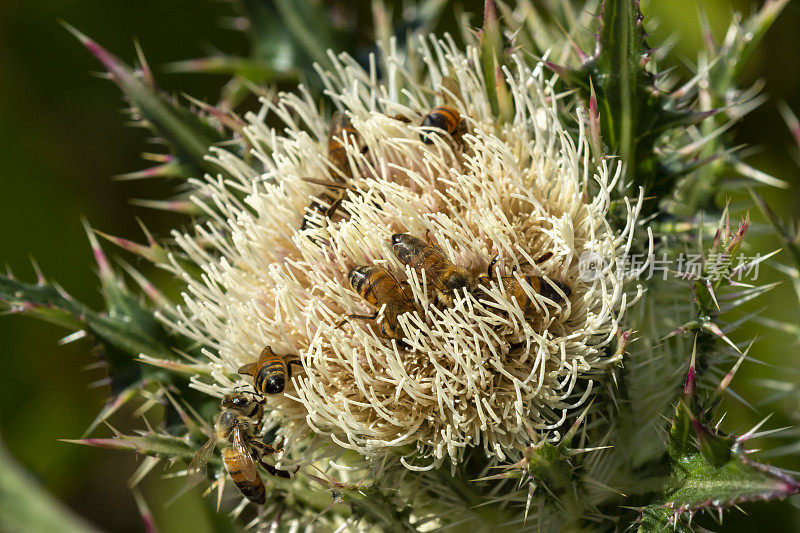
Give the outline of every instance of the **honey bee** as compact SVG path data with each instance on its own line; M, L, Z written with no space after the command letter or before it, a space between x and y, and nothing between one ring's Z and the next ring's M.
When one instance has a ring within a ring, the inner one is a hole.
M255 389L262 394L267 395L280 393L284 391L286 383L291 377L291 365L303 366L298 359L291 359L287 361L283 356L276 355L272 350L270 346L266 346L262 351L257 362L245 364L237 371L241 375L248 375L253 377L253 384Z
M352 171L349 164L347 154L347 145L353 145L363 153L367 151L367 147L361 147L361 137L347 115L337 112L332 117L328 133L328 159L341 174L333 173L333 180L305 178L306 181L337 190L338 196L324 193L319 197L327 206L319 201L313 201L306 210L300 230L304 230L313 227L321 227L313 220L316 213L328 218L333 216L344 199L345 191L353 189L346 183L352 176Z
M397 257L404 265L408 265L418 271L424 270L427 282L433 287L436 295L437 302L446 305L451 305L456 294L462 293L464 289L472 290L476 283L476 278L465 269L455 265L436 247L420 239L409 234L393 234L392 239L392 247Z
M319 196L322 202L315 200L307 207L300 229L302 231L311 228L317 228L321 226L314 220L316 214L326 217L331 217L335 212L345 197L341 196L336 198L329 194L324 193Z
M533 298L529 297L520 280L524 280L530 287L532 291L557 303L564 303L564 298L553 286L558 288L567 298L571 295L571 289L561 281L553 280L548 281L537 275L526 275L519 278L515 276L501 276L500 280L506 293L517 301L524 314L536 310L536 305ZM479 276L478 281L479 285L487 285L491 282L493 269L499 257L499 253L490 261L486 276ZM535 263L540 264L553 256L551 251L536 259Z
M460 144L462 136L467 132L467 123L455 107L447 105L442 105L431 110L423 119L420 126L431 133L421 133L420 136L421 141L427 144L434 144L431 135L436 129L442 130L450 135L458 145Z
M337 328L351 318L367 320L373 320L377 318L381 307L385 304L384 317L380 324L380 331L385 337L401 340L403 335L398 322L399 315L416 310L413 299L404 289L400 282L387 270L381 266L371 265L362 265L352 268L348 275L349 282L354 290L364 299L377 308L373 315L350 315L338 323Z
M221 411L215 419L213 435L199 450L187 468L187 475L191 480L204 479L207 463L218 443L224 443L222 454L223 463L227 472L241 493L253 503L264 504L266 500L264 483L257 470L256 462L272 475L289 479L290 474L264 462L262 457L277 452L275 448L263 442L256 434L256 429L261 423L264 413L263 402L240 392L234 392L225 396L221 403Z
M341 172L348 178L352 177L347 155L347 144L351 145L363 153L367 152L367 148L362 146L361 137L357 130L353 126L349 117L343 113L335 112L332 118L328 133L328 160Z

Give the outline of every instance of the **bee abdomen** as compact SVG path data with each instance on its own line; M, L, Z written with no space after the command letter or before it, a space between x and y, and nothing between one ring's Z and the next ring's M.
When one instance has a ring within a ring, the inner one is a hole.
M557 292L553 285L557 287L568 297L570 296L571 292L570 288L565 284L556 280L547 281L541 277L537 277L537 282L539 286L539 294L555 302L559 302L563 301L562 295Z
M427 115L423 119L421 126L431 128L438 128L443 130L452 135L456 131L461 120L461 116L457 110L449 106L440 106L435 108ZM427 144L432 144L433 140L425 133L420 135L422 141Z
M375 289L379 284L384 283L389 274L381 268L367 265L354 267L349 273L348 278L352 288L367 301L374 304L377 300L374 294Z
M256 389L266 394L274 394L284 392L287 370L286 362L281 358L277 356L274 360L269 360L262 363L257 370L254 377L254 384Z
M258 504L264 504L266 500L265 484L258 474L252 481L247 480L241 470L235 466L237 462L235 457L236 453L232 450L228 448L223 451L223 460L228 474L242 494L252 502Z

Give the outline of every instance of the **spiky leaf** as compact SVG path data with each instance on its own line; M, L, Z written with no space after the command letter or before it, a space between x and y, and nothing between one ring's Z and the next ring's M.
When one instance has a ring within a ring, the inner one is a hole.
M695 368L692 364L687 377L686 385L672 422L667 448L667 454L671 468L669 478L663 486L663 495L643 509L639 530L641 533L672 530L676 525L683 527L680 521L685 514L690 516L700 510L720 510L743 502L784 498L800 492L800 484L782 470L747 459L741 438L726 435L707 425L706 414L702 408L697 394Z
M186 108L182 107L139 76L136 71L91 39L69 25L64 26L99 60L144 123L160 138L167 144L174 157L170 173L179 174L184 177L197 176L205 172L217 173L219 169L204 159L209 147L224 140L224 137L207 122Z

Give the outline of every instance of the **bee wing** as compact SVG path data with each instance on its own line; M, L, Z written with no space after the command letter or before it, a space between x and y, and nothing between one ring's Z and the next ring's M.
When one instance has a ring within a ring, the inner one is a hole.
M463 102L463 98L459 84L453 75L448 75L443 77L441 82L442 92L442 96L445 103L457 106Z
M237 465L241 467L241 472L247 481L254 481L258 475L256 465L252 459L249 447L247 446L246 439L241 428L237 426L233 431L232 447L241 459L241 462Z
M192 484L200 483L206 476L206 466L209 459L216 447L217 439L215 435L212 436L200 449L196 454L186 469L187 480Z

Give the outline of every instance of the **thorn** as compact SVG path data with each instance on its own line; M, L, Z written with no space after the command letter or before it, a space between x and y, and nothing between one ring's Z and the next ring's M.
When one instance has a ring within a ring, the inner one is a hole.
M90 434L98 427L100 423L104 423L111 416L123 405L132 399L140 388L146 386L147 382L143 382L139 385L133 385L122 391L115 397L109 399L89 427L83 434L84 438Z
M753 438L758 430L765 423L772 417L773 413L771 413L765 417L746 433L736 438L736 441L742 443Z
M624 355L626 351L631 336L634 332L634 330L630 329L624 332L617 332L618 341L618 345L612 360L621 359Z
M138 40L134 38L134 46L139 62L139 71L141 74L142 79L147 86L154 90L157 88L150 68L143 53L142 49Z
M87 336L86 330L79 330L62 338L57 341L57 345L62 346L71 343L84 338Z
M486 31L490 28L496 27L498 22L497 19L496 7L493 0L484 0L484 19L482 31Z
M82 439L56 439L60 441L73 444L77 444L101 448L120 450L134 450L138 448L134 443L116 438L84 438Z
M87 234L94 257L99 269L99 276L103 285L110 285L116 281L116 277L111 268L107 258L95 236L94 231L91 227L86 219L82 218L82 223Z
M110 377L106 377L88 384L87 387L90 389L99 388L111 385L112 381Z
M749 210L746 214L745 219L741 223L739 228L731 240L728 246L727 251L727 255L733 255L738 249L742 241L750 226Z
M145 258L153 263L157 263L166 259L166 253L160 249L153 249L152 245L150 246L145 246L127 239L110 235L95 229L95 233L99 235L108 241L117 246L132 253Z
M589 113L589 121L591 142L595 157L600 157L602 154L602 146L601 129L600 116L597 98L594 88L592 77L589 78L590 86Z
M183 93L184 98L197 106L203 111L216 118L221 123L231 130L239 133L243 133L246 122L233 112L223 110L214 106L197 99L187 94Z
M575 421L570 428L565 434L560 443L558 447L562 449L562 445L566 449L570 444L576 433L579 427L584 420L596 397L594 397Z
M40 268L37 262L33 256L29 256L31 263L33 269L37 277L37 285L40 286L46 285L47 281Z
M556 64L549 61L542 61L545 66L556 74L563 78L567 78L569 73L569 69L567 67Z
M535 486L532 482L529 486L525 510L523 523L523 527L526 525L529 512L530 505L532 501L533 493L534 495Z
M732 381L738 370L742 362L744 361L755 341L754 339L737 360L733 367L721 381L719 385L710 398L710 406L709 411L713 410L722 398L722 396Z
M134 499L141 517L145 532L148 533L159 533L155 523L154 518L147 505L140 491L134 488L132 491Z
M696 334L694 341L690 365L687 375L683 392L683 397L693 397L696 393L696 358L697 338Z
M148 297L157 307L164 308L169 307L169 300L157 287L131 265L127 262L121 259L117 259L117 261L128 274L135 281Z
M186 200L178 200L164 201L141 199L131 199L129 202L133 205L154 209L173 212L190 215L197 215L201 213L201 210L194 202Z
M785 101L780 101L778 107L783 119L794 139L796 145L800 149L800 122L797 117Z
M120 60L97 43L75 28L64 21L60 21L62 25L85 46L106 69L112 78L119 78L121 75L127 77L130 75L124 69L123 64Z
M119 181L130 181L143 179L162 178L170 178L183 177L185 171L176 159L172 161L141 170L118 175L112 179Z

